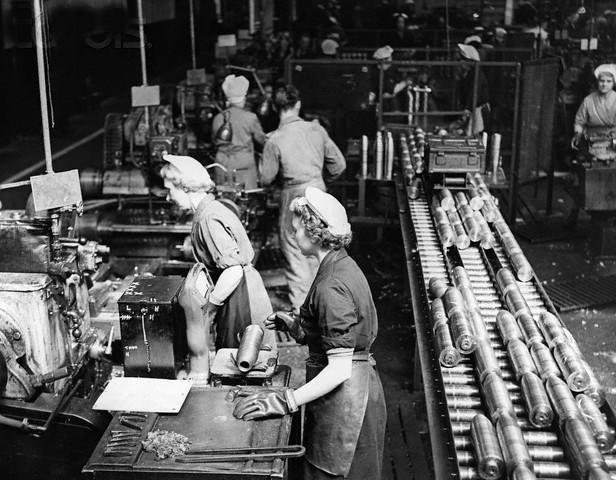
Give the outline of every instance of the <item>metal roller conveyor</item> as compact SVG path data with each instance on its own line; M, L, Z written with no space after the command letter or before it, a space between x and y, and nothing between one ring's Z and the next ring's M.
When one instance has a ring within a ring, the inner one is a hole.
M481 450L489 445L484 439L478 451L473 442L473 424L481 422L493 428L498 439L509 479L523 480L537 478L602 478L610 468L616 475L616 454L610 452L603 461L596 456L613 444L613 427L605 424L605 418L590 406L604 406L604 395L600 385L584 361L574 340L556 315L551 303L494 202L481 176L472 178L473 189L436 192L434 196L423 193L413 200L399 194L402 227L409 267L415 269L409 280L416 279L417 294L424 299L413 305L418 334L424 324L430 346L421 360L424 379L436 378L438 401L426 402L428 408L444 409L429 417L433 449L442 454L441 459L439 478L480 479L489 480L497 469L492 461L482 462L496 453ZM439 357L445 344L464 355L450 368ZM448 320L430 322L430 305L438 297ZM443 327L434 331L435 325L448 325L451 344L443 341L447 332ZM439 445L435 446L438 428L443 428ZM464 232L473 243L458 240ZM482 242L490 233L495 240ZM577 400L578 390L586 395Z

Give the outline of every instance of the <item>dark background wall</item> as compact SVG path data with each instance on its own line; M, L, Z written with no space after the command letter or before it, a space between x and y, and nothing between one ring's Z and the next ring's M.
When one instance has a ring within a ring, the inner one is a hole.
M62 128L70 114L96 107L96 100L126 90L129 86L141 84L141 75L136 0L52 0L44 2L47 14L49 74L56 128ZM36 133L40 127L40 116L31 0L2 0L0 24L1 53L0 64L0 142L8 140L18 134ZM144 0L147 48L148 78L152 79L161 73L190 63L190 38L188 0ZM198 62L200 66L211 64L217 25L213 0L195 0Z

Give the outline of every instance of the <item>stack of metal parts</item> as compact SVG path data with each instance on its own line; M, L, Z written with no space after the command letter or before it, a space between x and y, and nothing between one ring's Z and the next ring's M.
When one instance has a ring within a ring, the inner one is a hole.
M449 424L441 427L452 434L459 479L536 478L608 478L616 473L613 427L607 425L602 409L604 405L603 392L572 336L556 316L555 311L495 203L480 174L468 177L466 189L453 194L445 189L438 191L431 202L414 187L416 171L405 147L407 140L403 136L400 141L400 154L407 183L406 190L411 220L411 236L405 235L406 248L416 253L425 298L430 304L430 327L435 355L438 359L446 409ZM416 323L423 321L415 311Z

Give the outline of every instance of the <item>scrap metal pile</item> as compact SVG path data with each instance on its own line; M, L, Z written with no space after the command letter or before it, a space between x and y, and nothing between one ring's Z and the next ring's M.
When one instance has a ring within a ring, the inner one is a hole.
M616 474L613 425L608 425L606 418L612 419L601 387L570 333L561 321L499 210L480 173L470 174L456 190L431 190L430 176L423 171L423 132L413 138L401 133L399 143L406 188L399 191L400 208L410 214L402 224L411 281L419 284L415 291L420 298L414 301L414 314L420 351L424 345L429 354L422 358L422 372L426 391L435 392L436 403L427 398L427 408L440 410L435 414L428 413L434 451L433 429L440 429L447 446L445 458L453 466L448 473L462 479L605 478Z

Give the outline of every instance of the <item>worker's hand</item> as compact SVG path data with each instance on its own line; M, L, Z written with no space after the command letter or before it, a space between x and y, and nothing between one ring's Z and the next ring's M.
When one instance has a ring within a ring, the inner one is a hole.
M573 150L577 150L579 149L579 145L582 135L581 133L576 133L573 137L571 141L571 147Z
M295 314L291 312L287 312L277 311L268 316L264 322L265 327L271 330L276 330L284 332L288 332L290 336L299 342L304 341L305 333L301 325L300 318Z
M290 414L292 409L288 406L288 396L292 396L292 390L287 395L285 391L264 389L256 393L252 393L240 391L237 395L239 399L234 409L233 414L236 418L246 420L253 420L263 418L276 417ZM297 407L292 410L296 411Z

